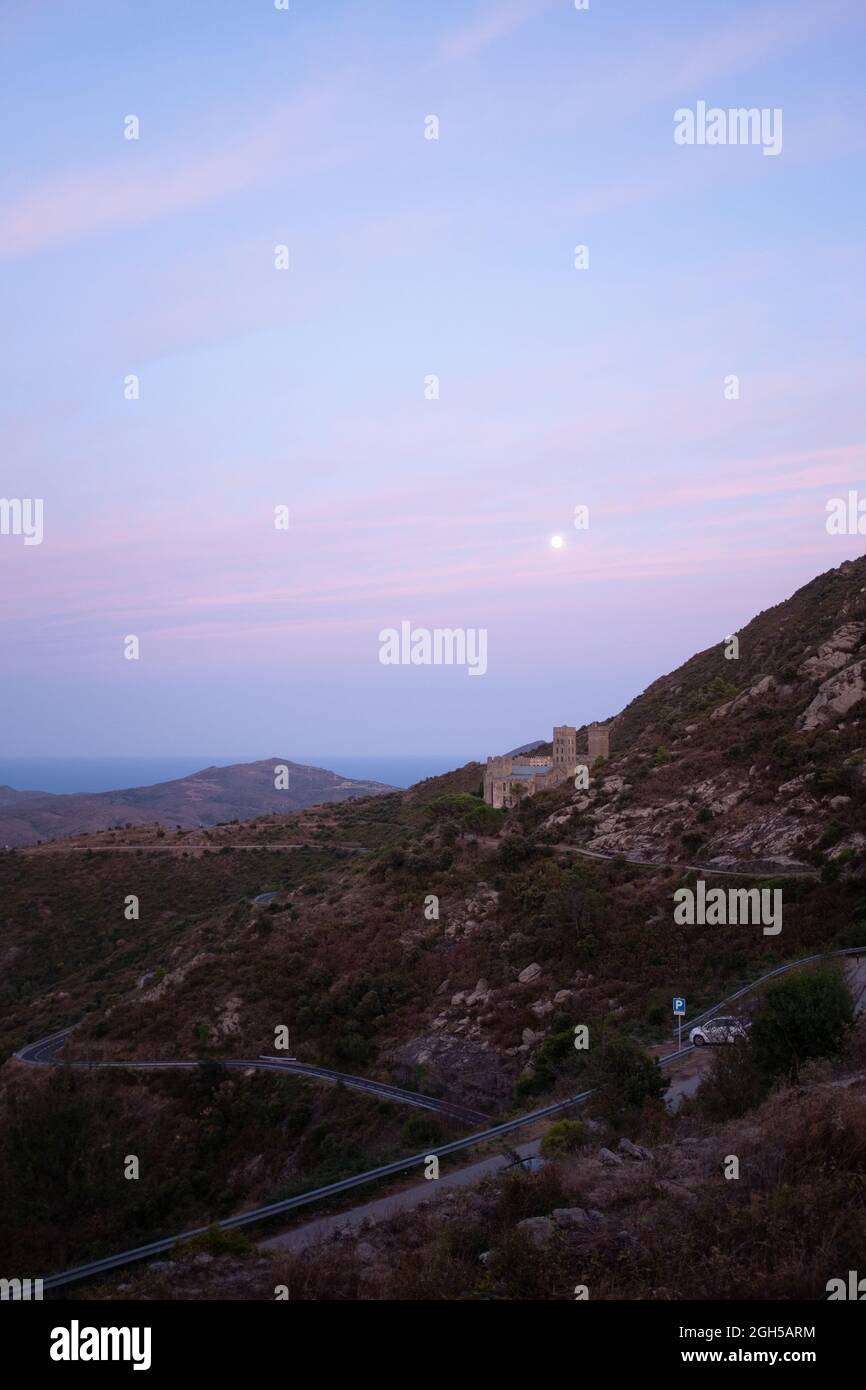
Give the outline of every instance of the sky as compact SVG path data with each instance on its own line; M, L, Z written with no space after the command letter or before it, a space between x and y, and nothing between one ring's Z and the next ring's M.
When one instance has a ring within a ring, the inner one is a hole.
M43 500L42 543L0 533L0 756L403 754L486 757L569 724L610 717L658 676L724 637L816 575L864 551L864 535L827 533L827 501L866 488L865 8L860 0L670 0L664 5L564 0L291 0L287 11L266 0L66 0L60 7L0 2L0 296L1 498ZM676 144L676 111L706 106L781 111L782 149L768 156L760 144ZM381 632L402 626L486 632L486 667L381 664Z

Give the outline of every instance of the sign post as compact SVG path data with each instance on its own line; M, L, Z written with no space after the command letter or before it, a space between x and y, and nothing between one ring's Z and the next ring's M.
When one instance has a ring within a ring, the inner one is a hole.
M686 1001L684 996L674 996L673 1001L673 1011L678 1021L678 1051L681 1050L682 1034L682 1019L686 1012Z

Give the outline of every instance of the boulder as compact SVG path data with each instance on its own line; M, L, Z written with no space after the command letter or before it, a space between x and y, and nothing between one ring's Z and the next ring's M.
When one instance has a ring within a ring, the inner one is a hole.
M603 1146L599 1151L597 1156L600 1162L606 1166L622 1166L623 1160L620 1156Z
M551 1214L552 1221L560 1228L584 1228L595 1224L587 1211L579 1207L559 1208L553 1210Z
M555 1227L551 1218L538 1216L524 1219L517 1223L516 1229L523 1232L537 1248L548 1244L555 1232Z
M638 1161L648 1161L652 1159L652 1155L649 1150L641 1146L635 1144L626 1138L621 1138L617 1146L618 1152Z
M540 965L536 963L532 963L526 967L519 973L518 977L519 983L526 983L531 982L539 978L542 972Z

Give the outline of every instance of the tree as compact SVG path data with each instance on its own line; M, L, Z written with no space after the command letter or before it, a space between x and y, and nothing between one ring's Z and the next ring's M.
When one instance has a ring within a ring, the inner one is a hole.
M595 1062L598 1092L592 1099L592 1107L613 1125L618 1126L630 1115L634 1115L641 1111L647 1103L658 1104L670 1083L660 1069L656 1060L646 1054L637 1042L625 1036L616 1036L603 1043Z
M803 1063L810 1058L839 1055L854 1025L854 1011L850 990L839 965L827 963L813 970L792 973L770 983L765 990L751 1030L750 1038L756 1063L762 1071L771 1076L785 1076L792 1082L796 1081Z

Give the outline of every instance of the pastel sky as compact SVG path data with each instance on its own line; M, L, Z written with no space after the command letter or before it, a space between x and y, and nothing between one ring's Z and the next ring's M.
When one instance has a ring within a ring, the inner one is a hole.
M864 537L827 534L827 499L866 488L865 8L861 0L594 0L584 13L570 0L293 0L287 13L267 0L72 0L57 6L5 0L0 8L0 278L3 300L1 497L45 499L42 545L0 534L1 753L27 755L385 753L424 752L483 757L566 724L610 716L654 679L840 561L863 552ZM401 624L487 629L489 671L380 665L379 632ZM700 102L783 110L783 150L674 144L674 111ZM139 636L141 660L124 660L125 635ZM574 507L590 506L590 529L574 530ZM289 531L274 529L276 505L290 507ZM141 379L140 400L124 399L126 376ZM573 268L576 244L589 246L589 269ZM290 269L274 269L276 245L289 246ZM140 118L140 139L123 138L128 114ZM728 375L740 377L740 399L724 398ZM439 400L424 398L428 375L439 376ZM439 117L439 140L425 139L427 116Z

